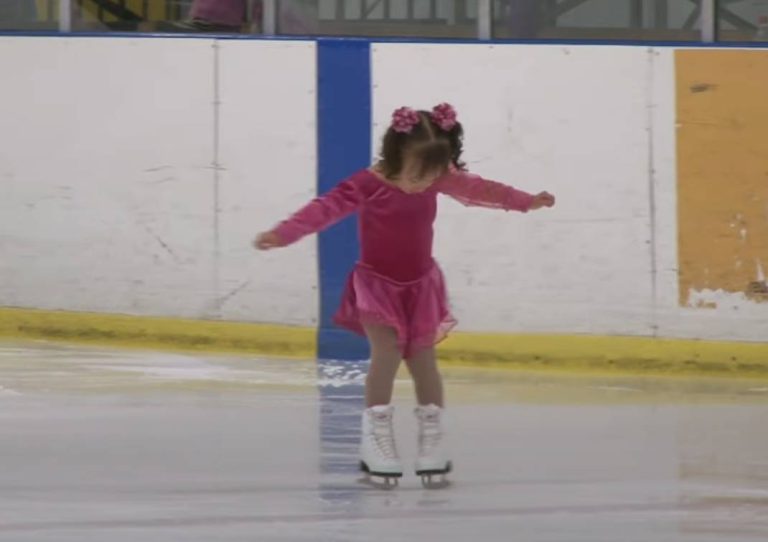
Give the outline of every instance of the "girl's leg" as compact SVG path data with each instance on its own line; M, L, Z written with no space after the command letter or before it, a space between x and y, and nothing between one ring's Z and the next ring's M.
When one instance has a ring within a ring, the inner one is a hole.
M402 358L398 347L396 331L390 327L373 324L365 324L364 328L371 347L371 361L366 380L366 406L370 407L390 404L392 396L395 377Z
M406 360L406 364L413 379L418 404L423 406L433 404L442 408L444 400L442 378L437 366L436 355L434 347L430 347L418 351L409 356Z
M427 488L436 484L440 487L446 483L445 475L451 471L452 467L443 440L443 391L442 378L437 367L435 349L431 347L416 352L406 358L407 366L413 378L417 399L419 406L414 410L418 423L418 454L415 467L416 473L422 477L422 482Z

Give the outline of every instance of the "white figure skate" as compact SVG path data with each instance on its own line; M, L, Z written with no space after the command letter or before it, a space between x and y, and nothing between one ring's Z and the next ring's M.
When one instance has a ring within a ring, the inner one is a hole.
M362 471L366 474L365 481L378 487L393 488L398 485L398 480L403 474L403 468L396 449L393 428L393 419L394 407L390 405L370 407L363 412L362 422L361 459L360 466Z
M443 441L443 433L441 419L443 409L433 404L419 407L414 410L418 421L418 455L416 463L416 475L421 477L422 484L425 488L434 489L448 486L447 474L452 471L452 463L446 457Z

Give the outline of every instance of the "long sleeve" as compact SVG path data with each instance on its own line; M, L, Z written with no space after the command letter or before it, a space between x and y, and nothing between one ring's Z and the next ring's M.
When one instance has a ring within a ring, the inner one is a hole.
M312 201L286 220L282 222L273 230L278 236L284 245L289 245L310 234L321 231L346 217L358 209L363 200L358 184L354 179L350 178L342 182L330 191Z
M449 196L466 205L526 212L530 209L534 199L533 195L498 182L485 179L479 176L464 172L453 172L439 180L437 184L438 191Z

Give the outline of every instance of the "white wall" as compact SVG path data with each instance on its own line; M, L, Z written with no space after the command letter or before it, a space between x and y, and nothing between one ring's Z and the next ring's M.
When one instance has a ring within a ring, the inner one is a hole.
M471 331L617 334L750 340L765 340L768 306L752 302L737 318L727 305L712 311L678 306L677 265L674 50L631 47L376 44L373 52L375 141L379 141L394 108L406 104L425 109L445 100L456 105L466 130L466 160L472 171L534 193L546 189L558 195L558 207L525 215L468 209L444 199L437 229L436 256L444 267L461 329Z
M287 250L258 255L249 247L254 233L284 217L314 195L316 184L316 71L314 42L188 39L1 38L0 73L14 74L4 80L0 113L0 305L314 325L317 320L316 242L307 239ZM373 129L377 146L393 109L404 104L427 108L443 100L455 104L466 127L466 158L473 171L532 192L547 189L558 195L557 208L523 215L465 208L447 199L442 199L435 251L445 270L461 329L475 331L616 334L765 341L768 305L744 300L738 312L726 303L714 310L679 306L678 291L674 52L673 48L400 44L373 44Z
M651 284L647 242L649 232L647 87L641 83L648 69L648 50L640 48L561 47L464 45L452 47L449 55L439 46L377 45L374 52L375 111L378 133L386 127L391 109L404 102L428 108L444 100L456 105L466 130L466 159L470 170L532 192L548 189L559 197L558 210L525 215L466 209L448 200L443 201L437 236L437 257L445 267L458 317L465 329L481 331L503 330L575 332L648 333L650 329Z
M316 195L316 55L314 42L244 42L223 40L218 43L220 48L219 71L221 110L220 125L221 201L220 289L216 297L222 301L221 317L230 319L316 325L318 310L318 290L316 242L309 240L275 253L255 253L250 244L256 232L273 225Z
M249 246L252 236L315 193L315 103L314 44L310 42L217 42L205 39L0 38L0 73L4 74L0 107L0 305L190 317L215 317L312 325L317 313L314 245L308 242L279 256L256 258Z

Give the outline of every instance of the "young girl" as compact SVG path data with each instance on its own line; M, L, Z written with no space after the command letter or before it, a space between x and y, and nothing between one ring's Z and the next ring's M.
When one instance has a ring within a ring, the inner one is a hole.
M525 212L554 205L554 197L545 191L534 196L505 185L467 173L461 160L463 130L451 105L441 104L428 111L417 111L404 106L393 113L391 125L384 137L380 159L372 168L359 171L270 231L260 234L254 244L261 251L290 245L306 235L320 231L355 211L359 213L360 260L350 275L335 320L337 324L367 337L371 350L371 361L366 380L366 407L362 422L361 466L364 471L391 480L401 477L403 470L394 442L391 399L394 381L400 362L404 359L414 382L418 406L415 411L419 425L419 449L415 472L422 477L450 472L451 464L442 448L441 414L444 405L442 381L437 365L434 347L456 323L449 310L442 272L432 257L433 225L436 214L438 193L446 194L467 205Z

